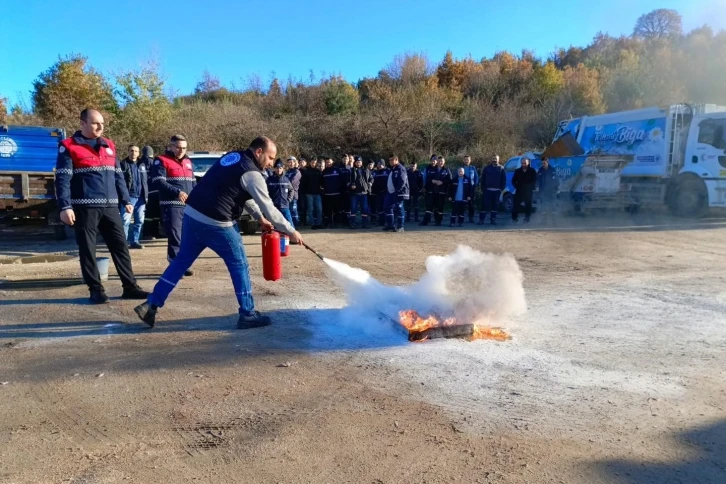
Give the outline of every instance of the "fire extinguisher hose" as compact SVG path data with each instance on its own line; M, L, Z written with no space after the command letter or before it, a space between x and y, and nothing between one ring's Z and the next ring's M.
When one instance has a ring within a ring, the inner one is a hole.
M310 251L314 254L322 261L324 261L324 256L318 252L310 246L304 242L302 244L306 249ZM273 231L277 232L283 235L287 235L287 234L283 232L276 229L273 229Z

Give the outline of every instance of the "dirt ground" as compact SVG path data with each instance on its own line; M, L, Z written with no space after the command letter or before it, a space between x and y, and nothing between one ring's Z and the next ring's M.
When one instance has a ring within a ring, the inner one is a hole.
M308 232L306 240L326 256L366 270L385 284L400 285L418 281L428 255L449 253L461 243L483 251L514 253L524 273L528 313L504 325L514 333L512 341L436 341L413 344L394 334L382 337L340 323L338 316L346 298L319 260L298 246L284 262L282 280L274 283L262 279L259 236L245 238L258 308L274 316L272 327L246 331L235 331L236 303L225 266L215 255L206 251L193 267L197 274L180 282L152 331L139 323L133 312L134 302L120 300L121 287L113 269L106 287L112 301L102 306L86 305L87 289L83 285L37 290L0 290L0 483L240 482L247 483L726 483L726 220L712 217L697 222L621 215L558 219L549 225L501 226L496 229L412 229L403 234L339 231ZM73 242L54 242L41 234L0 232L0 259L74 251ZM0 264L0 280L79 277L78 260L48 263ZM165 266L165 240L154 240L131 256L142 287L150 289Z

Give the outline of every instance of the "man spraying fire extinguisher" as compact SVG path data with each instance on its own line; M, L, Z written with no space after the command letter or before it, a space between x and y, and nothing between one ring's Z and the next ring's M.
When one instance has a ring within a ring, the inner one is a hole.
M302 237L275 207L269 195L263 172L271 166L276 158L277 148L274 142L266 137L257 137L246 150L228 152L208 170L187 199L184 210L180 249L178 254L163 273L146 302L136 307L135 312L150 327L154 326L157 313L185 272L205 248L210 248L222 257L230 273L239 305L238 329L247 329L265 326L271 324L271 319L255 310L247 260L241 238L235 221L244 208L258 221L264 230L276 229L290 236L291 243L303 244Z

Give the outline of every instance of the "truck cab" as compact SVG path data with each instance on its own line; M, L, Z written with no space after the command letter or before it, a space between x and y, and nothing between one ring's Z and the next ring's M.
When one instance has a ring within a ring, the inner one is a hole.
M726 207L726 112L708 113L694 117L690 124L686 147L683 167L678 175L679 181L679 193L675 194L673 203L685 209L697 212L704 211L710 206L715 207Z

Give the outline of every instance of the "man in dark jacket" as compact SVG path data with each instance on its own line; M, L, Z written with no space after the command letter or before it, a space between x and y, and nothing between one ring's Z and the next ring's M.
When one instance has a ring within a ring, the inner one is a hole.
M376 225L377 221L376 205L375 200L375 196L373 193L373 182L375 173L376 163L371 159L366 166L371 176L371 189L370 189L367 197L368 199L368 209L370 222L372 225Z
M473 184L470 177L467 176L465 167L460 167L457 171L457 178L453 180L450 186L448 199L452 204L452 209L450 219L450 227L454 227L457 222L459 227L463 227L464 217L467 207L473 196Z
M159 193L159 203L162 210L162 219L167 237L167 257L169 261L173 260L179 252L184 209L188 196L196 183L191 160L187 155L187 142L185 137L181 135L173 135L170 139L169 149L163 154L156 157L152 169L152 181ZM193 275L192 270L187 270L184 275L189 276Z
M372 211L377 215L377 222L379 226L383 226L385 223L385 202L387 190L387 184L390 171L385 167L385 163L383 159L378 161L376 170L372 175L373 179L372 192L375 198L375 205Z
M490 225L496 225L496 219L501 193L504 189L506 185L506 174L502 166L499 165L499 157L495 155L492 158L490 164L484 167L480 178L481 182L482 194L481 210L479 214L479 225L483 225L487 214L490 213Z
M143 299L149 294L138 287L135 278L118 208L121 203L130 214L133 210L118 160L114 142L101 136L105 125L103 117L97 110L85 109L80 114L81 129L59 143L57 156L55 182L55 192L61 220L65 225L74 226L83 278L89 288L91 304L107 303L108 299L101 281L96 259L97 233L101 234L107 246L123 286L122 299Z
M410 195L406 205L406 222L411 222L411 214L413 213L415 222L419 222L419 199L424 187L423 176L422 172L417 167L417 162L413 161L410 167L408 168L407 173Z
M159 203L158 192L151 180L151 174L154 158L154 152L151 146L145 145L141 151L141 156L138 161L139 167L144 166L147 178L148 196L148 200L146 205L145 218L161 219L161 215Z
M280 160L275 162L274 167L273 174L266 179L269 196L275 206L290 224L293 228L295 227L291 213L290 207L294 196L294 188L289 178L284 172L284 163Z
M547 214L553 212L558 190L558 183L556 171L549 163L548 157L543 157L540 163L542 163L537 175L538 180L539 202L538 213Z
M306 196L304 189L302 185L302 178L303 174L307 168L307 160L301 156L297 164L297 168L300 174L300 185L298 189L298 194L297 205L298 215L300 222L300 227L308 225L306 218L307 211Z
M145 216L146 206L148 199L148 185L146 167L144 163L136 163L139 156L139 148L135 144L128 147L128 157L121 161L120 165L129 194L131 204L134 206L133 213L126 212L125 207L121 207L121 214L123 222L125 235L131 249L143 249L143 245L140 244L140 238ZM133 215L133 225L130 223Z
M362 166L362 160L360 156L355 156L354 165L351 171L348 191L350 194L350 202L351 208L350 223L351 228L357 228L356 219L358 211L360 210L361 222L361 226L365 229L369 228L368 197L373 180L369 170Z
M434 181L438 180L439 173L438 170L438 158L435 154L431 156L430 163L423 172L425 195L425 212L423 220L419 225L422 226L427 226L432 218L436 199L434 191L435 186Z
M325 161L313 158L306 169L303 172L303 176L301 180L301 187L305 194L306 200L307 213L306 218L312 229L318 229L322 228L322 201L323 179L321 166Z
M300 221L298 209L299 192L301 177L301 173L298 167L298 161L293 155L287 158L287 170L284 175L289 179L293 192L293 198L290 203L289 210L291 215L294 227L300 227Z
M386 190L385 209L386 224L382 231L387 231L404 232L404 227L405 216L404 209L404 203L409 197L409 189L407 173L405 168L401 165L397 156L390 156L389 161L390 166L389 175L386 184L387 192Z
M537 180L537 173L530 166L529 158L523 157L521 160L521 167L515 170L512 181L515 190L514 203L512 214L512 219L514 223L518 223L518 216L521 204L525 204L525 217L524 222L528 224L531 214L533 194Z
M323 215L326 227L334 228L336 215L340 209L341 188L340 169L334 165L332 157L325 160L325 168L323 172Z
M436 226L441 226L445 204L448 197L450 186L452 182L452 175L448 168L445 167L445 157L439 156L437 160L438 175L434 181L434 220Z
M341 194L339 211L337 215L339 223L349 223L351 210L348 188L353 164L353 156L346 154L341 162L339 170L340 180L341 185L340 190Z

